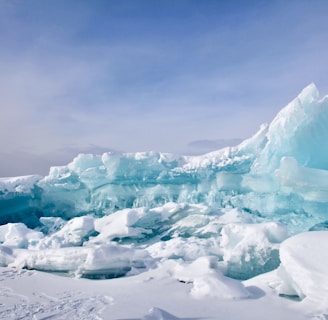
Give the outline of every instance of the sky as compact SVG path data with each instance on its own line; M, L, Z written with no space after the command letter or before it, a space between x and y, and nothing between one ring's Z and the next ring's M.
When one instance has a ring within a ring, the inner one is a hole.
M328 4L327 0L247 0L201 0L92 0L0 0L0 177L30 174L47 174L50 166L67 164L79 153L130 152L150 150L183 154L201 154L239 141L254 134L262 123L270 122L279 110L299 94L304 87L314 81L322 96L328 94L328 21L327 16Z

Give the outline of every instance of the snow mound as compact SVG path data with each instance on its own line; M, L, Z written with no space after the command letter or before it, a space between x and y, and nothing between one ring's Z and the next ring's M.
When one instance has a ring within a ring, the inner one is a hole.
M277 292L281 295L287 296L298 297L302 300L302 305L305 307L309 305L314 306L317 312L322 313L328 313L328 275L327 271L328 253L328 231L315 231L299 234L290 238L283 242L280 248L280 253L281 265L278 270L278 275L281 281L276 287Z
M191 295L198 299L211 297L225 299L241 299L250 297L250 293L245 288L241 282L224 276L220 270L217 261L214 257L201 257L189 264L181 265L176 266L175 277L180 281L186 283L192 283Z
M149 312L141 319L144 320L177 320L180 319L176 317L166 311L159 308L154 307L149 310Z

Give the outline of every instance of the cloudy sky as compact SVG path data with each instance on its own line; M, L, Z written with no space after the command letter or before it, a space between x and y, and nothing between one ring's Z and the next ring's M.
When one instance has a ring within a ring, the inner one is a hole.
M328 94L328 2L324 0L271 0L228 1L206 0L92 0L0 0L0 176L7 176L37 173L46 174L49 166L67 163L79 152L101 153L112 150L131 152L153 150L186 154L205 152L254 134L262 123L271 121L275 114L311 82L315 83L322 95Z

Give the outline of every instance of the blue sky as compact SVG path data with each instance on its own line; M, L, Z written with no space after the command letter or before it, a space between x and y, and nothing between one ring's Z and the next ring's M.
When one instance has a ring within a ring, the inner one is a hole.
M270 122L277 112L311 82L315 83L322 95L328 94L328 41L327 0L256 1L172 0L124 0L120 1L102 0L87 1L81 0L0 0L0 103L1 107L0 128L0 176L40 173L45 174L49 166L67 163L79 152L101 153L108 150L115 150L131 152L153 150L186 154L199 153L220 147L236 138L246 138L255 133L262 122Z

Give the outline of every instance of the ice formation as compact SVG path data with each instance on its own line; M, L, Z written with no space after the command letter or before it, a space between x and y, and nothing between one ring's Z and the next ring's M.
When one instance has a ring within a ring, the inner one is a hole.
M279 252L280 244L291 235L310 230L326 230L328 226L328 148L324 145L328 139L328 96L320 100L315 84L311 84L293 101L280 111L270 125L263 125L257 133L237 146L226 148L200 156L182 156L153 152L117 154L108 152L102 155L80 154L66 166L51 168L48 177L32 176L0 179L0 265L68 273L89 278L114 277L135 274L154 267L169 259L188 264L177 278L194 283L193 295L203 295L228 284L232 296L247 297L247 292L230 278L246 279L278 267L280 263ZM200 264L208 277L192 274L194 264ZM292 289L300 295L306 294L294 284ZM283 266L287 244L281 252Z

